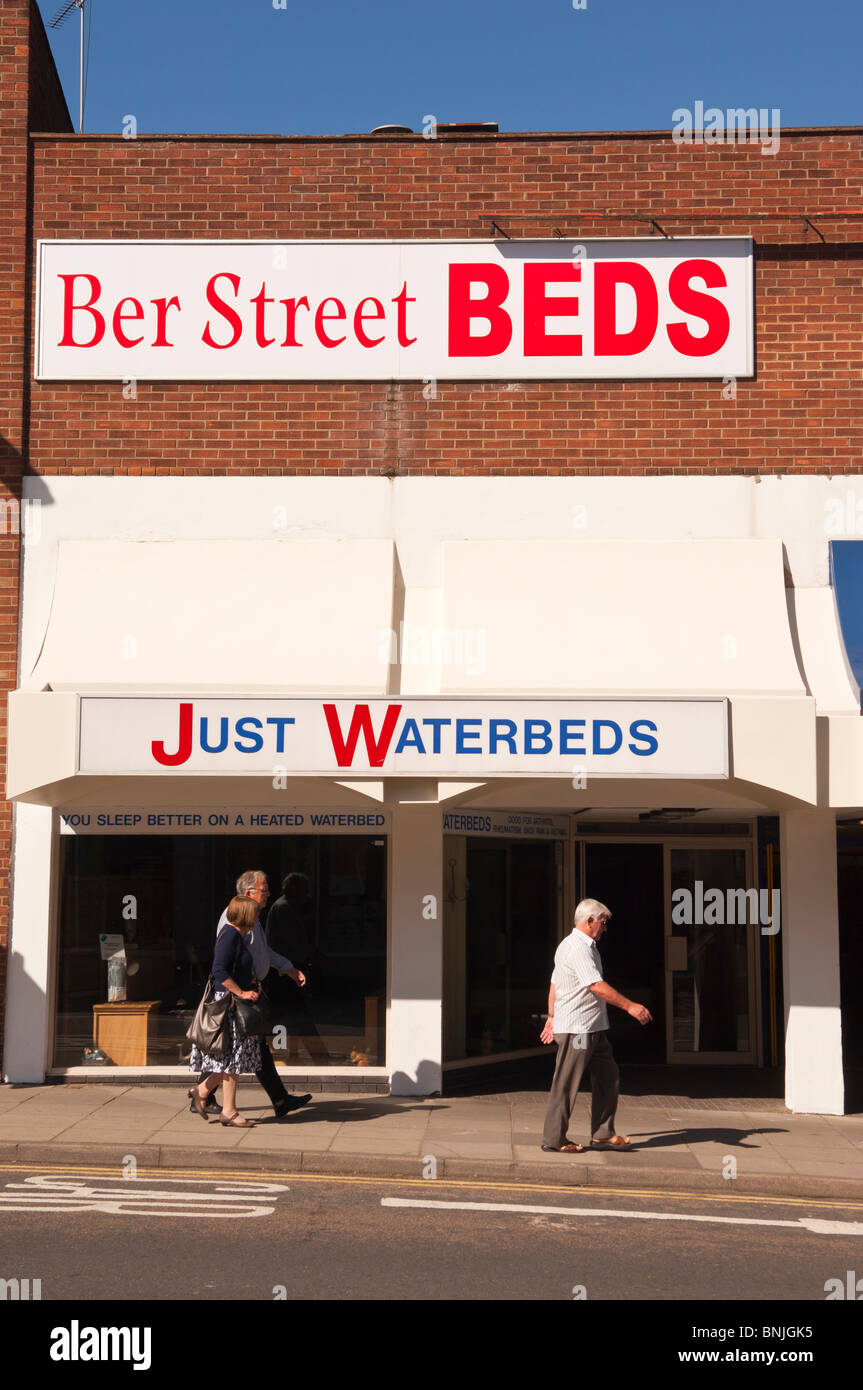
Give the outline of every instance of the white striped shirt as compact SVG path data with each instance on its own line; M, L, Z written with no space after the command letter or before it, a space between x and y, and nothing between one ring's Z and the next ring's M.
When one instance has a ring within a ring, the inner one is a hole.
M591 991L589 986L603 980L601 959L596 941L575 927L557 948L551 981L555 989L553 1028L555 1034L581 1034L607 1030L609 1026L606 1003Z

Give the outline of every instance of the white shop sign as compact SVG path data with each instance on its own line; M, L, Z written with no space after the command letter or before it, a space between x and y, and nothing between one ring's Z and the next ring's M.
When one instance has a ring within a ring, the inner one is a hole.
M40 241L38 245L35 373L37 380L336 380L716 378L753 375L752 241L747 238L653 238L632 239L515 241Z
M68 808L60 813L60 833L72 835L91 834L145 835L159 834L176 835L213 834L349 834L372 835L389 833L390 828L390 812L381 810L363 810L323 807L291 807L282 809L273 806L232 808L158 806L154 807L100 806Z
M618 698L598 699L376 699L365 701L319 698L267 699L255 697L118 697L80 696L78 769L81 773L259 775L278 781L286 776L419 776L468 778L478 775L600 777L726 777L728 773L728 719L725 699Z
M446 812L443 816L443 833L464 835L472 837L505 837L521 839L567 841L570 835L570 817L536 812L483 811L467 809L463 811Z

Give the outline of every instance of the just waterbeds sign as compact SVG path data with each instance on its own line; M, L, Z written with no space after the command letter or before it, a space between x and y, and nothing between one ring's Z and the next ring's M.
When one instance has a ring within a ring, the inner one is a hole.
M78 771L95 774L234 774L280 776L415 776L471 778L475 776L728 777L728 703L723 699L606 698L602 699L352 699L227 697L213 698L80 696Z
M749 238L653 238L635 239L515 241L43 241L38 242L35 374L38 380L353 380L678 378L744 376L753 374L752 243Z

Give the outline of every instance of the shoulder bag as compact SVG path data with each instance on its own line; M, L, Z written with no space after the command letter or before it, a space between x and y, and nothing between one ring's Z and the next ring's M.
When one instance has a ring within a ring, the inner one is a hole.
M202 1051L221 1058L231 1051L231 1040L229 1024L229 1011L231 996L227 992L221 1000L213 1000L214 982L211 974L192 1023L186 1033L187 1038Z
M244 1000L234 996L233 1002L235 1029L238 1042L248 1038L268 1036L272 1032L273 1018L268 999L261 990L257 1001Z

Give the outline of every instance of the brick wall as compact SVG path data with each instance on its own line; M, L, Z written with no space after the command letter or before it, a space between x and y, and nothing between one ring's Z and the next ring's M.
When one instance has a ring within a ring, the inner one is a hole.
M14 505L20 497L22 472L27 468L29 421L29 365L31 348L26 310L30 267L30 225L29 218L31 167L28 130L70 131L71 124L38 9L32 0L2 0L0 11L0 243L3 249L3 285L0 297L0 559L0 777L5 778L6 724L6 692L16 685L17 660L19 542ZM3 1004L5 997L11 834L11 811L8 803L0 800L0 1051L2 1047Z
M679 473L855 471L862 464L860 321L863 316L863 141L859 130L784 133L778 154L763 155L760 146L675 146L669 135L394 138L301 139L172 137L60 139L35 140L35 233L48 237L486 237L493 215L514 235L550 234L543 217L570 235L635 235L647 229L631 215L638 210L679 234L754 234L758 241L756 274L757 380L737 382L737 400L723 400L721 383L706 381L490 384L441 384L436 399L425 400L420 384L140 384L136 401L125 401L120 385L45 385L33 388L33 466L41 472L362 473ZM818 228L803 228L804 212ZM855 208L855 218L834 215Z

